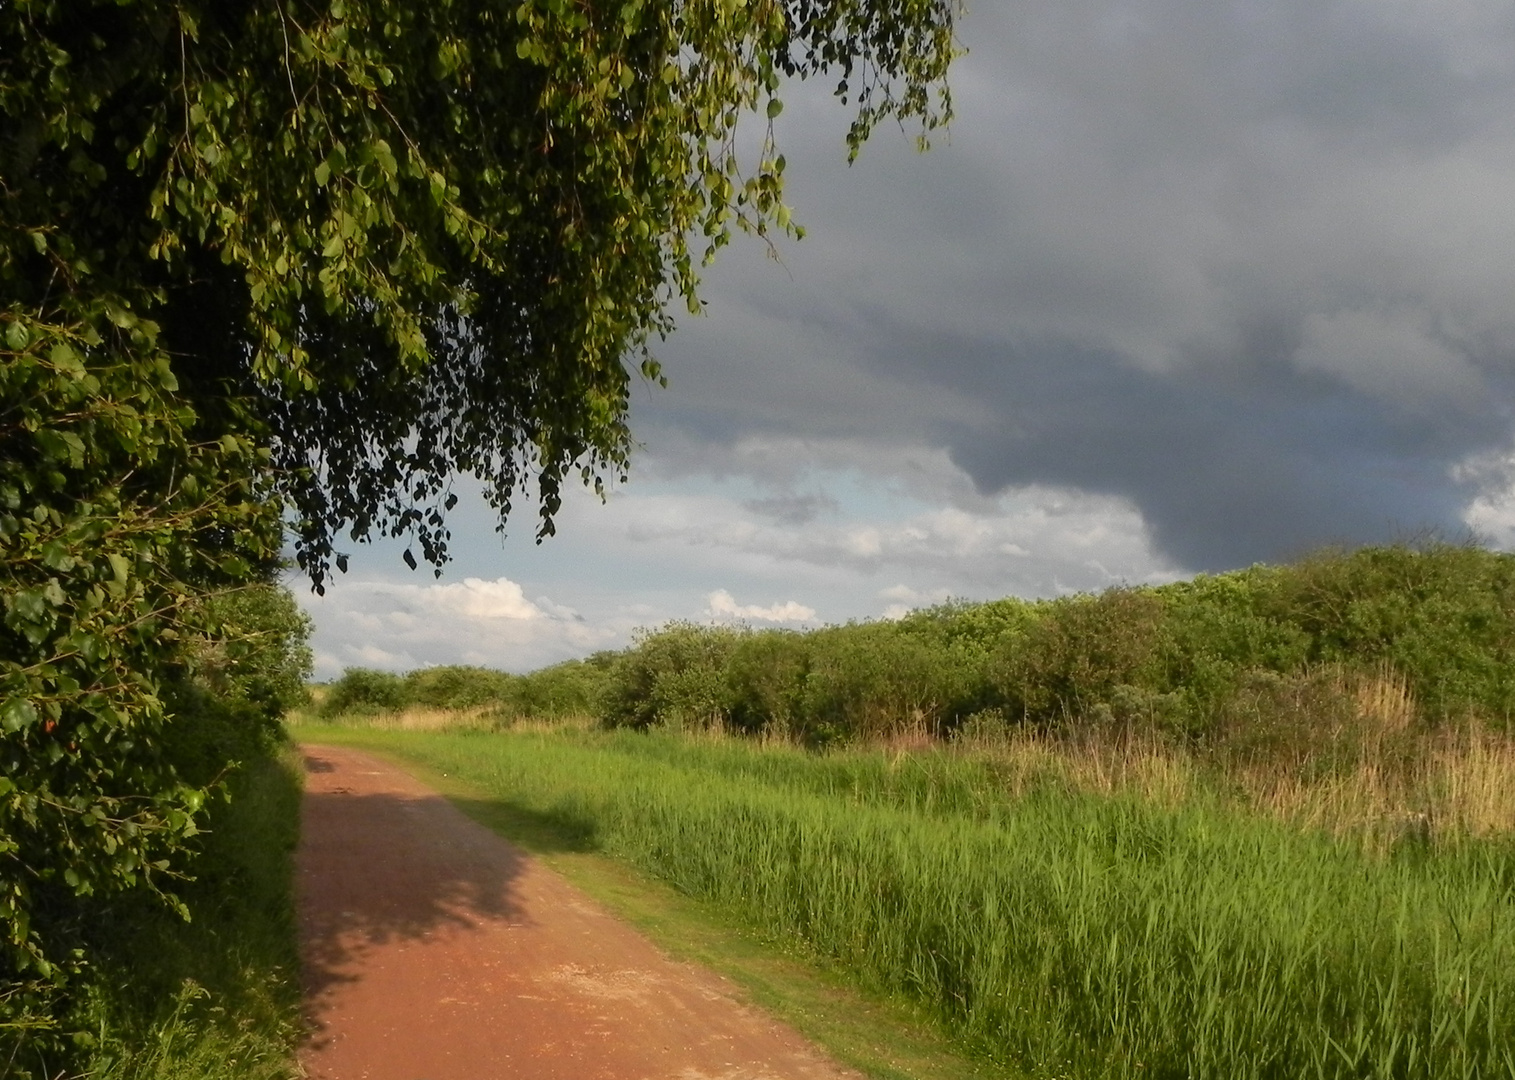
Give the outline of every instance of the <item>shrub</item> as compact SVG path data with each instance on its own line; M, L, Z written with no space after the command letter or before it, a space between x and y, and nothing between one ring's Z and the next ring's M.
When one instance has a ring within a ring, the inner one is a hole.
M614 662L600 710L607 724L639 727L724 719L743 732L782 730L815 745L855 737L886 736L905 728L948 735L972 716L976 733L986 718L1048 731L1109 724L1197 743L1235 740L1240 717L1259 716L1278 731L1315 709L1329 728L1343 704L1327 692L1331 680L1400 679L1428 723L1476 715L1505 728L1515 710L1515 557L1466 546L1427 544L1323 552L1292 566L1258 567L1152 588L1121 588L1041 602L948 603L890 622L848 624L808 632L744 631L679 623L643 635Z
M802 724L806 738L820 743L840 738L882 736L908 729L942 732L957 703L973 695L974 672L956 663L957 656L932 635L908 632L894 623L862 623L815 632L812 637L811 668L805 683Z
M766 730L788 735L798 733L804 726L804 696L811 665L812 640L810 636L791 631L771 630L744 635L736 644L726 665L726 675L730 722L738 729L752 734Z
M405 681L399 676L392 673L360 668L347 668L339 680L330 686L321 705L321 713L328 717L350 712L398 711L407 703Z
M312 668L312 652L307 642L313 625L287 589L270 583L259 583L210 597L203 602L204 619L216 636L202 638L193 664L196 679L210 691L228 701L246 703L270 723L309 701L307 684Z
M725 666L744 632L729 628L674 621L657 630L642 632L611 670L602 703L602 718L607 725L643 728L658 723L674 726L708 726L729 717L729 693L725 678Z
M582 661L571 660L521 676L512 677L505 707L515 716L538 719L552 719L592 715L595 711L609 677L607 665L594 659Z
M1150 590L1116 588L1096 596L1082 595L1046 603L1026 631L1001 649L993 664L993 680L1010 714L1035 727L1049 730L1095 714L1100 705L1110 712L1116 703L1133 698L1129 689L1122 696L1116 693L1124 687L1151 692L1161 689L1158 644L1164 613L1163 601Z
M1442 721L1472 709L1505 727L1515 707L1515 558L1470 546L1435 543L1417 547L1407 545L1321 553L1290 569L1280 599L1289 619L1313 639L1312 659L1368 667L1386 663L1405 675L1429 720Z
M91 776L125 812L110 824L127 832L144 827L128 813L134 804L158 805L164 818L149 862L130 863L120 880L94 882L76 869L17 865L12 848L11 896L25 891L28 913L22 927L37 944L37 955L67 958L62 964L22 966L0 958L0 1060L4 1077L82 1075L82 1056L105 1039L128 1044L147 1032L124 1029L115 1009L153 1011L161 1000L136 1000L122 989L156 963L166 972L173 964L150 947L132 952L138 935L188 940L197 934L185 922L216 924L224 908L238 904L243 883L232 881L222 859L231 850L217 839L223 823L236 819L253 827L294 828L294 804L252 818L227 806L226 798L249 791L250 776L267 774L283 741L277 710L303 690L308 622L283 590L266 585L199 599L186 615L182 660L156 687L158 722L141 724L139 758L149 762L167 793L152 797L130 791L131 775L114 776L81 751L86 739L61 723L53 726L60 752L36 757L54 773L44 792L61 793L80 789L79 775ZM200 956L206 971L222 961L240 977L246 958ZM0 830L0 844L35 827L20 814L20 828ZM196 953L232 939L202 935ZM55 843L65 852L78 841L72 827ZM274 1031L271 1045L282 1054L282 1034ZM207 978L206 987L219 995L223 988ZM220 996L211 1011L225 1008Z
M398 704L382 706L388 708L416 705L444 709L472 709L500 703L510 699L516 678L504 672L469 666L444 666L416 670L404 675L401 700Z

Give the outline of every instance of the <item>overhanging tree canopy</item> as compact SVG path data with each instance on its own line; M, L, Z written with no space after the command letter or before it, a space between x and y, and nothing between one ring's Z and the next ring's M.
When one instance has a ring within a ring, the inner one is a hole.
M229 396L249 399L266 430L278 484L297 512L299 560L319 583L340 530L414 533L427 560L444 558L448 477L475 472L503 516L525 479L536 477L544 532L550 532L562 481L576 470L590 483L626 467L628 357L650 378L659 375L646 343L670 328L669 301L695 302L696 264L739 229L791 228L780 198L784 163L770 137L757 161L739 162L733 136L743 114L776 117L783 79L831 72L858 111L849 138L853 153L881 118L917 118L927 131L944 119L955 0L527 0L523 2L358 0L185 3L15 0L0 15L0 114L5 117L6 284L17 320L59 298L58 272L76 276L67 286L158 322L166 354L188 399L207 417Z

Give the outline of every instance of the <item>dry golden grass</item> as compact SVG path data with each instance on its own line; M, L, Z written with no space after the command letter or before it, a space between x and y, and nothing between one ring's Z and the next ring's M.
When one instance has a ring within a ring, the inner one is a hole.
M597 728L601 725L597 718L590 714L583 714L552 718L518 716L506 718L498 713L489 714L492 729L515 732L546 732L566 730L586 731Z
M1006 789L1018 795L1050 783L1073 790L1105 794L1130 792L1166 805L1177 805L1194 792L1199 774L1191 757L1156 738L1141 736L1060 738L1016 732L995 740L980 740L959 744L959 752L990 757Z
M287 723L297 728L303 724L317 723L348 727L362 727L383 730L426 731L461 730L494 730L500 727L499 720L487 710L482 708L462 710L414 706L395 712L349 714L334 718L322 718L314 709L298 710L288 716Z
M1316 671L1297 683L1273 688L1251 705L1232 737L1199 750L1119 726L1093 726L1071 735L1049 736L1006 727L945 742L922 720L868 740L867 746L885 752L897 765L913 756L944 751L989 758L1005 790L1018 795L1050 784L1070 790L1104 794L1127 793L1172 807L1196 797L1236 799L1268 815L1311 829L1360 838L1371 848L1385 849L1407 838L1422 840L1480 837L1515 832L1515 741L1471 721L1452 729L1429 733L1420 726L1416 705L1404 679L1387 668L1364 676L1333 668ZM385 730L424 731L499 730L537 732L598 727L593 715L551 719L503 716L487 709L458 710L413 708L345 721ZM683 737L704 743L748 739L718 723L684 730ZM798 747L795 736L774 726L757 738L766 747Z
M1326 771L1272 769L1244 772L1241 777L1250 797L1263 810L1308 827L1359 835L1376 847L1410 838L1421 839L1488 836L1515 830L1515 742L1471 720L1433 733L1418 728L1416 705L1404 680L1388 669L1367 677L1339 676L1338 691L1353 704L1352 722L1332 735L1335 745L1326 748L1349 765Z
M1006 789L1016 795L1049 783L1088 793L1131 793L1164 805L1177 805L1202 793L1237 799L1266 814L1311 829L1360 838L1371 848L1383 850L1403 841L1481 837L1515 832L1515 741L1472 720L1441 732L1424 731L1406 680L1388 668L1364 675L1333 668L1317 671L1291 685L1275 687L1242 718L1232 738L1197 751L1158 736L1096 726L1071 735L1049 736L1009 730L957 740L957 752L991 757ZM922 750L920 732L880 741L878 745L896 754Z

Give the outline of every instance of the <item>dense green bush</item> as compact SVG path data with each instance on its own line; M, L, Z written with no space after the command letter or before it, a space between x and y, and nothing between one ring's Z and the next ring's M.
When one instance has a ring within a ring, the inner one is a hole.
M532 719L548 719L590 715L596 710L607 680L609 668L615 659L614 654L600 654L584 660L571 660L511 679L507 693L500 707L508 716Z
M196 1013L213 1026L226 1019L225 1009L259 999L264 1029L255 1039L270 1076L280 1068L293 1035L291 997L254 984L271 977L293 941L286 910L256 911L242 903L258 896L288 907L287 859L295 827L295 807L288 797L241 810L250 793L295 786L276 761L285 744L278 716L302 694L309 673L308 624L287 593L269 584L204 597L181 625L200 629L181 644L181 664L155 689L161 720L142 734L148 744L134 751L170 789L157 806L177 844L159 846L154 863L130 866L137 888L108 887L79 875L30 864L11 879L26 889L29 936L41 956L68 958L48 971L16 966L0 970L0 1076L73 1076L92 1058L130 1059L165 1022L224 1047L244 1037L232 1028L213 1036L203 1022L165 1013L185 977L213 996ZM84 768L82 746L63 737L51 762L58 773ZM261 943L237 960L229 944L256 922ZM267 946L256 958L254 975L245 957Z
M1109 710L1129 696L1129 689L1153 687L1158 679L1159 630L1165 613L1163 601L1150 590L1115 588L1098 595L1081 595L1050 602L1016 639L996 650L992 680L1007 714L1048 728Z
M348 668L338 680L329 687L321 703L321 713L330 716L353 712L395 711L407 704L407 688L404 678L393 673L361 668Z
M739 730L754 733L767 728L776 731L799 733L805 726L807 714L804 696L811 669L815 637L791 631L768 630L745 634L738 639L725 666L725 706L729 722Z
M730 697L725 678L726 667L743 633L729 628L673 622L658 631L640 633L632 647L620 656L612 669L601 703L604 718L613 726L646 727L656 723L678 726L701 726L723 720L730 713Z
M1366 549L1350 554L1326 552L1293 567L1282 583L1281 609L1313 641L1313 659L1351 663L1386 663L1408 679L1431 719L1451 718L1471 707L1503 726L1515 708L1515 557L1494 554L1469 546L1442 545L1422 550L1402 546Z
M888 623L866 623L817 631L813 636L812 664L801 697L804 712L799 727L803 734L824 741L847 736L875 736L902 729L937 731L974 696L981 678L974 664L935 635Z
M807 632L755 631L680 623L642 634L611 668L600 715L611 726L725 722L740 730L782 732L815 744L913 729L948 734L971 720L975 731L1016 724L1044 731L1111 724L1194 740L1235 733L1245 718L1281 730L1312 714L1328 726L1346 705L1344 675L1402 677L1428 724L1474 715L1503 728L1515 709L1515 557L1468 546L1435 543L1322 552L1290 566L1261 566L1159 587L1121 588L1037 602L952 603L914 613L897 622L858 623Z
M286 589L269 583L261 583L215 595L203 601L204 615L214 634L200 639L194 663L197 682L226 702L245 705L270 723L309 701L307 682L312 670L312 654L308 642L312 626L310 618L300 610L292 594Z
M356 696L351 702L342 702L344 712L364 703L379 708L394 708L404 705L418 705L436 708L465 709L476 708L500 702L508 696L513 677L506 673L478 667L458 666L444 666L415 670L404 676L398 702L365 701ZM336 686L343 687L358 671L350 669ZM341 699L335 688L328 702ZM369 678L380 673L366 672L363 677ZM357 694L356 686L348 694ZM378 683L370 683L377 690Z

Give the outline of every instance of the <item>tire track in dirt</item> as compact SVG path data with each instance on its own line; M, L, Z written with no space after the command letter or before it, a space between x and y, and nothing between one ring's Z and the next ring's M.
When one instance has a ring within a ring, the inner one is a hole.
M571 886L398 768L355 750L305 745L306 784L296 865L303 978L308 1035L299 1057L312 1080L861 1080L860 1075L830 1062L792 1030L737 1000L732 984L696 966L674 962Z

